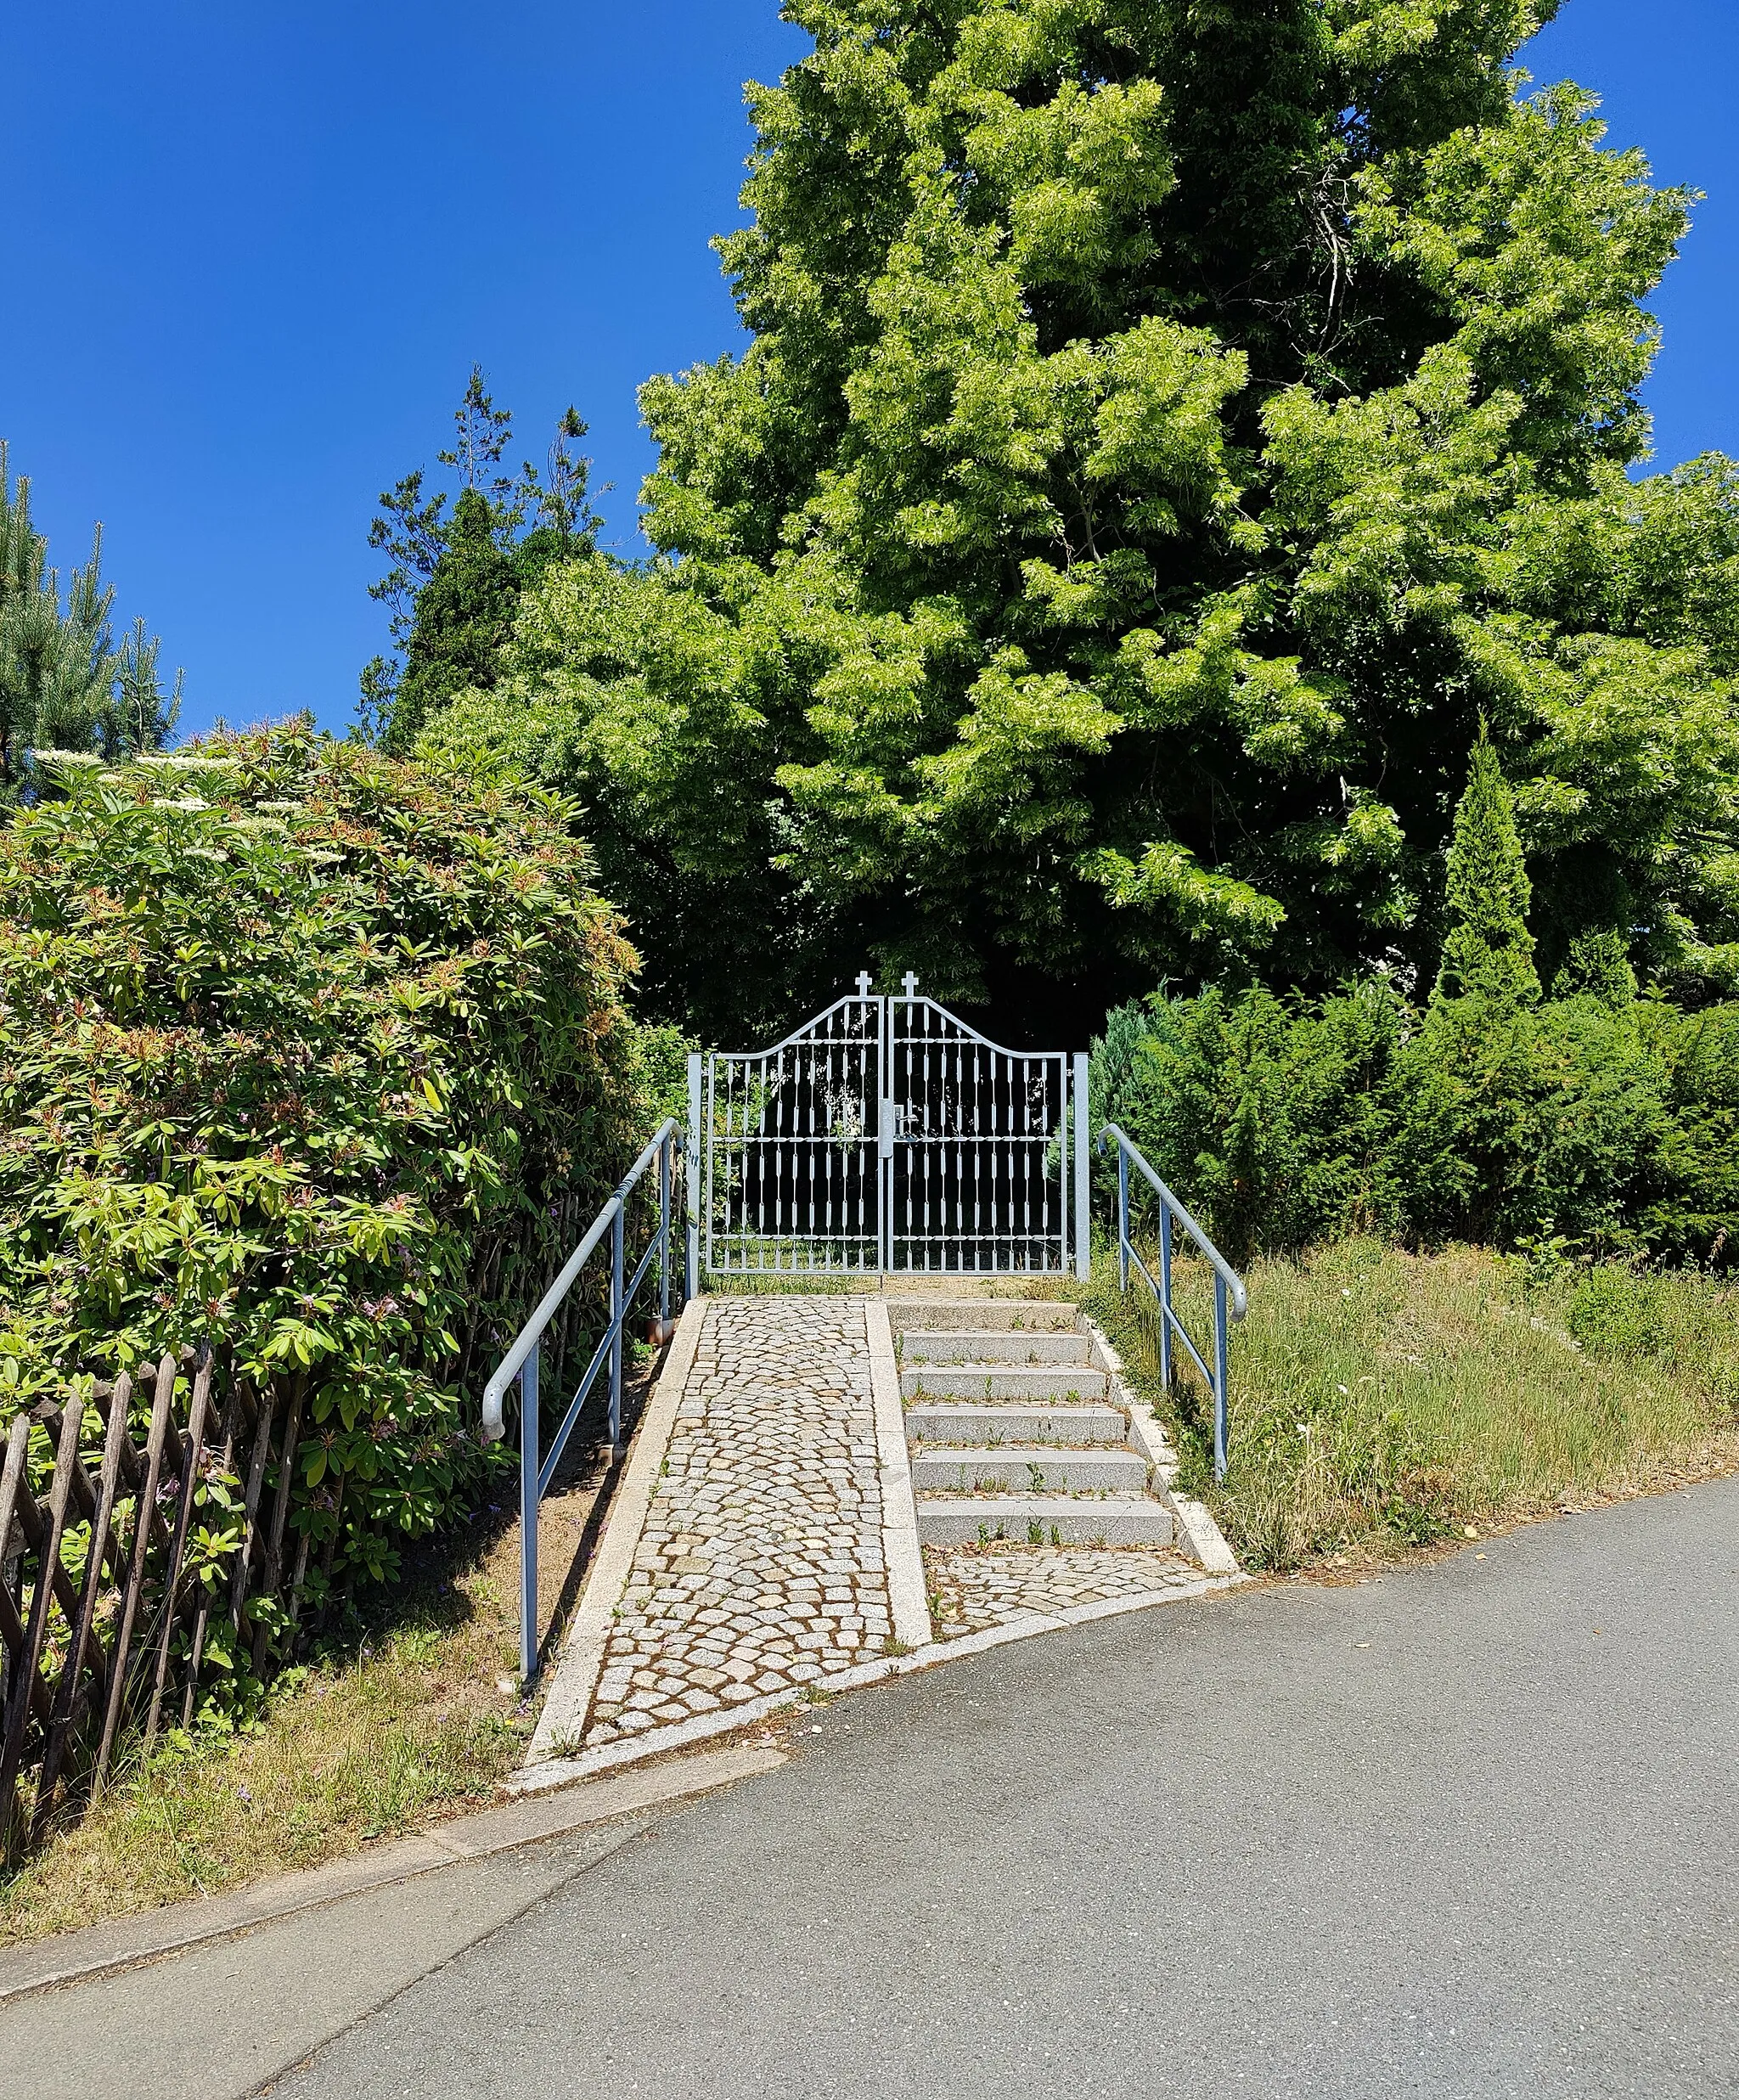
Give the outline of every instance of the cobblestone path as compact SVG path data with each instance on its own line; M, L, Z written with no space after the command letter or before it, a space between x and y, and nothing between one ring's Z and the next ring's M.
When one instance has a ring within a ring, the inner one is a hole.
M1194 1588L1202 1579L1202 1571L1179 1554L1167 1548L925 1547L924 1558L937 1638L945 1641L998 1627L1027 1613L1057 1613L1072 1607Z
M838 1297L757 1297L711 1301L659 1480L605 1649L583 1742L589 1747L791 1688L882 1652L892 1636L865 1315L862 1301Z

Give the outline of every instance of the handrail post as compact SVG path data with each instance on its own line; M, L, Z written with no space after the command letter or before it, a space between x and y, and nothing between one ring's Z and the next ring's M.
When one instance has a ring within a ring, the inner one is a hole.
M1127 1153L1120 1145L1117 1150L1117 1225L1119 1290L1124 1293L1128 1292L1129 1275L1129 1231L1128 1164Z
M687 1298L692 1298L700 1293L700 1209L701 1179L701 1152L702 1109L702 1052L690 1052L688 1058L688 1127L686 1135L685 1189Z
M1227 1288L1224 1279L1216 1274L1214 1281L1215 1298L1215 1377L1214 1467L1216 1480L1224 1480L1227 1470L1228 1420L1228 1326Z
M612 1219L611 1309L613 1332L611 1361L611 1384L608 1429L612 1463L620 1444L624 1341L625 1308L623 1303L624 1265L624 1225L627 1206L625 1200Z
M1169 1203L1162 1197L1160 1203L1161 1332L1161 1377L1162 1386L1169 1391L1173 1383L1173 1357L1171 1325L1173 1264L1172 1215Z
M667 1138L659 1151L660 1208L660 1341L669 1318L671 1270L673 1253L671 1235L672 1211L672 1179L671 1138Z
M1231 1319L1244 1320L1248 1307L1245 1281L1230 1268L1200 1225L1118 1126L1109 1123L1099 1133L1100 1150L1114 1139L1118 1147L1117 1205L1119 1282L1127 1290L1129 1268L1137 1267L1156 1297L1159 1315L1160 1378L1165 1389L1173 1386L1175 1371L1174 1341L1180 1343L1209 1385L1213 1409L1213 1462L1216 1480L1225 1479L1229 1461L1229 1326ZM1174 1230L1179 1226L1190 1236L1213 1271L1214 1298L1213 1360L1212 1365L1176 1315L1173 1303ZM1143 1175L1159 1202L1158 1276L1148 1270L1128 1235L1128 1174L1132 1164Z
M1077 1052L1074 1056L1074 1150L1076 1230L1076 1271L1078 1280L1084 1283L1091 1280L1089 1062L1087 1052Z
M529 1684L534 1673L537 1644L537 1531L540 1463L539 1376L541 1342L533 1345L519 1373L521 1406L521 1666L522 1684Z

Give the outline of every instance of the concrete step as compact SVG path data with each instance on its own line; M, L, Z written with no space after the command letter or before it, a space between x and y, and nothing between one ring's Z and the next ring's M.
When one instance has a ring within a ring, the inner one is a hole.
M901 1355L904 1364L982 1362L1009 1364L1090 1364L1093 1360L1091 1338L1083 1332L1012 1331L999 1333L917 1330L902 1337Z
M956 1496L920 1494L915 1500L921 1541L936 1545L965 1545L1002 1539L1015 1544L1117 1545L1173 1543L1175 1534L1171 1512L1162 1503L1145 1495L1098 1497L1014 1494Z
M901 1390L904 1399L928 1398L986 1401L1048 1401L1057 1402L1101 1400L1106 1397L1107 1382L1104 1371L1090 1365L1012 1366L982 1362L940 1365L911 1365L901 1370Z
M1146 1465L1140 1453L1126 1446L1106 1446L1093 1450L1063 1450L1039 1445L1008 1445L994 1448L921 1448L910 1461L913 1486L917 1492L961 1495L993 1490L1031 1494L1143 1494L1146 1485Z
M1046 1405L1042 1403L971 1403L920 1400L908 1408L904 1422L909 1438L926 1444L956 1444L983 1447L1016 1443L1050 1445L1117 1444L1127 1441L1128 1423L1119 1409L1102 1404Z
M936 1330L959 1332L1056 1332L1076 1328L1076 1309L1071 1302L1050 1300L903 1299L890 1298L886 1302L892 1326L898 1333Z

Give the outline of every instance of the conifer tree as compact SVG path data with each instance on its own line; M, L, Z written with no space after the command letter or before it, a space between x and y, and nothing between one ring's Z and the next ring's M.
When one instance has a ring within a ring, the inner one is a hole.
M96 751L107 758L163 747L172 730L182 691L179 672L172 695L164 695L156 673L160 643L149 636L141 619L117 650L111 630L114 591L101 578L102 526L95 527L90 561L72 571L63 609L59 574L47 566L48 543L31 523L29 478L11 481L8 446L0 440L0 802L15 799L25 784L30 753L36 749Z
M571 405L559 421L548 458L546 479L527 461L515 479L502 468L512 433L512 412L496 408L481 367L474 364L455 419L455 443L436 456L459 482L450 514L447 490L426 494L425 470L417 468L379 498L382 510L371 526L369 546L388 554L392 566L369 594L390 607L391 635L404 660L379 655L363 670L358 711L366 730L394 752L408 751L425 718L461 690L487 690L496 684L502 647L510 633L520 593L549 563L591 549L599 523L587 500L590 462L570 449L588 427Z
M1513 798L1483 721L1472 755L1466 786L1455 810L1448 859L1445 899L1449 925L1436 989L1438 999L1477 994L1508 1005L1535 1003L1541 991L1533 958L1534 941L1527 924L1532 892L1515 820Z
M116 656L112 690L98 713L98 749L110 761L129 754L162 749L167 745L180 716L185 673L177 667L172 689L165 693L159 671L161 639L149 635L144 618L136 617L132 630L122 638Z
M494 685L500 649L511 632L522 578L514 555L500 544L495 516L486 498L468 486L458 496L443 551L429 578L418 592L407 644L406 660L384 741L388 750L407 752L425 717L463 689L487 690Z

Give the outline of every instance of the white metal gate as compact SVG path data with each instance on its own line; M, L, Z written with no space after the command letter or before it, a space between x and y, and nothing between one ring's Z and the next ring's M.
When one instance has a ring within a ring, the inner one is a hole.
M695 1195L695 1254L707 1272L943 1273L1089 1272L1087 1057L1082 1053L1012 1051L992 1042L919 991L909 971L900 995L875 995L866 971L855 989L780 1043L759 1051L695 1053L689 1060L689 1185Z

